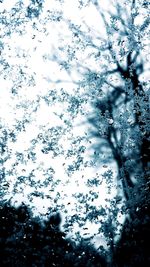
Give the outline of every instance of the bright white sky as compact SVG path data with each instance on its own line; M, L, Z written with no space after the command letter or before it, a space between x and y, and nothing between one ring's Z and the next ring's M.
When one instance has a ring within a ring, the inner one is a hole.
M31 144L31 140L36 137L42 127L48 128L53 126L57 126L65 127L58 115L60 113L65 112L65 103L58 103L48 107L43 99L40 102L37 112L32 113L32 105L36 105L37 98L45 96L50 89L57 88L58 93L61 87L73 95L75 91L75 86L71 81L70 77L65 71L61 70L57 62L50 60L44 60L43 56L47 54L50 59L55 51L56 52L59 45L71 43L71 36L65 23L51 22L44 19L47 15L47 10L63 10L64 17L72 20L83 27L82 21L84 21L93 29L93 35L98 32L105 34L102 22L95 8L91 5L80 10L78 7L78 1L70 0L65 0L63 4L56 0L50 1L46 0L44 5L44 9L39 21L35 20L38 29L32 29L31 21L27 21L24 25L20 26L21 29L25 28L25 34L19 35L17 31L10 36L5 36L3 40L4 44L3 56L11 67L11 71L5 78L3 73L0 78L1 89L0 90L0 113L2 124L7 126L12 129L17 119L21 120L25 114L29 116L31 121L24 132L19 133L16 143L9 142L9 149L12 149L11 157L5 164L6 169L11 168L16 151L26 153ZM116 169L114 164L100 168L90 167L84 167L79 171L75 172L71 177L68 177L65 171L64 164L65 160L63 155L53 158L48 154L43 154L40 149L40 143L36 150L37 159L35 163L20 164L15 167L15 174L19 175L28 175L34 168L37 179L44 179L43 170L52 165L55 170L54 178L62 180L52 194L49 187L44 189L45 196L50 195L53 199L58 191L61 197L57 204L64 205L69 215L77 213L76 208L78 204L76 199L71 196L74 192L88 193L89 189L86 185L87 178L95 177L96 171L100 177L109 168L114 169L114 178L116 175ZM61 141L67 151L70 145L70 138L72 133L74 138L78 135L84 135L88 130L89 124L82 124L86 118L81 113L73 122L73 129L69 133L65 128L65 134ZM30 85L25 81L19 90L19 94L14 98L10 92L13 85L18 86L17 83L19 76L17 67L21 65L27 76L33 75L35 81L35 85ZM104 181L98 188L92 188L99 193L99 197L93 204L106 206L105 198L112 198L116 195L115 185L115 181L110 194ZM49 205L54 205L53 201L46 197L43 199L35 197L32 203L40 212L44 213ZM27 196L32 189L26 184L24 184L24 194L16 194L13 201L27 201ZM6 0L0 6L0 10L7 9L8 14L17 1L12 1ZM93 152L90 147L87 141L82 142L87 148L86 152L84 156L85 160L90 161L90 156ZM11 175L8 179L11 185L9 189L11 191L15 182L15 175ZM49 80L56 80L62 79L70 82L57 85ZM91 234L97 231L97 227L87 223L87 225ZM20 103L25 105L29 100L31 104L26 110L24 107L18 108L16 104ZM75 69L72 75L75 80L80 79ZM78 58L82 59L86 56L79 49ZM109 1L102 1L103 8L107 8ZM78 226L74 226L72 233L78 230ZM30 1L23 1L27 7ZM95 68L94 62L89 62L93 68ZM88 112L89 106L83 106ZM79 120L83 126L77 126ZM42 31L45 26L46 32ZM65 54L61 53L62 59ZM23 54L27 55L24 58Z

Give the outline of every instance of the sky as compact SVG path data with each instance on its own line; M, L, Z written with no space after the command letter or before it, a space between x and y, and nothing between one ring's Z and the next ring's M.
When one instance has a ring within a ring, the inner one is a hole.
M77 213L78 205L77 201L72 195L76 193L89 193L89 189L86 184L88 179L95 177L96 173L102 180L102 174L109 169L115 171L113 175L114 179L110 193L104 180L98 188L92 188L98 193L98 197L94 203L97 207L107 205L106 198L112 198L116 195L115 180L117 173L116 166L114 162L108 166L104 164L100 166L83 166L69 178L64 166L73 160L73 156L71 159L65 158L63 153L54 158L52 154L43 154L41 151L41 145L39 142L34 151L36 154L36 159L33 163L27 159L27 152L32 148L31 141L36 139L39 132L46 132L49 128L58 126L63 129L63 133L60 139L60 144L64 149L65 153L71 146L72 138L83 137L89 130L90 124L85 123L87 115L93 108L83 101L81 108L82 112L73 118L71 128L67 128L67 124L65 124L60 117L61 113L67 121L71 120L70 114L67 114L68 107L66 102L61 101L61 88L73 96L76 95L77 87L71 80L79 81L81 77L74 67L71 76L60 67L60 62L55 59L54 55L61 56L61 61L66 59L65 48L72 42L71 35L65 22L59 23L55 21L46 20L47 10L62 11L66 20L70 19L84 28L85 26L84 22L91 27L93 36L99 32L105 36L104 28L96 9L91 5L79 10L78 1L64 0L62 4L57 1L50 1L46 0L44 6L43 11L39 20L33 19L32 22L28 20L21 25L9 35L3 36L4 48L3 46L2 57L9 63L9 71L1 71L0 84L1 84L0 95L0 121L2 125L11 130L15 128L16 122L25 118L31 121L26 125L25 130L20 132L15 143L9 141L8 146L11 153L9 158L5 164L5 169L10 170L16 159L16 152L23 153L25 158L23 163L16 164L13 169L13 173L6 178L9 183L8 193L4 198L10 198L17 176L28 176L34 169L34 178L37 183L39 178L44 179L44 170L51 166L55 169L54 179L59 179L60 181L53 192L50 192L50 185L44 188L44 198L37 197L33 197L32 204L28 201L28 195L33 190L28 183L24 181L20 186L20 193L13 195L13 202L24 202L34 207L35 214L46 213L48 207L54 204L54 200L58 191L61 194L57 204L61 206L64 205L64 210L67 210L67 215L72 216ZM75 224L69 233L73 236L76 231L80 231L83 236L87 233L96 233L98 229L98 225L87 222L85 231ZM91 145L97 140L92 139L89 143L84 137L81 142L86 148L84 155L84 162L91 162L91 156L94 152ZM49 106L46 103L45 98L49 91L56 89L60 98ZM4 0L0 5L0 11L7 9L8 18L11 9L17 1ZM86 58L86 64L90 64L91 67L96 68L95 61L90 60L87 53L82 53L79 48L77 58L82 61ZM18 93L14 95L11 94L12 88L16 88ZM103 1L103 8L107 7L109 1ZM20 65L24 74L22 79L19 71ZM24 1L24 5L27 7L30 1ZM59 46L64 46L64 50L58 50ZM63 80L63 83L56 83L57 80ZM34 29L32 27L34 20L36 25ZM66 213L62 214L63 221ZM19 34L19 30L25 33ZM2 31L6 28L3 26ZM21 16L24 16L22 11Z

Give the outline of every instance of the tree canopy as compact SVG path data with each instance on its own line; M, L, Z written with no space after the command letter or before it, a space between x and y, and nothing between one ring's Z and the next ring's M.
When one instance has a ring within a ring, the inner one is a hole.
M108 266L148 266L150 261L148 253L148 242L150 218L149 213L150 198L149 193L149 149L150 145L149 132L149 62L148 40L150 20L148 14L149 3L143 0L109 1L94 0L88 1L27 1L12 1L10 6L6 0L1 2L1 23L1 88L0 97L1 101L0 136L1 169L0 170L2 199L8 203L1 202L2 224L1 244L4 266L18 266L28 266L31 256L35 266L99 266L107 264L103 259L104 255ZM36 221L31 214L38 205L42 216L46 214L51 214L48 220ZM105 248L102 248L100 241L97 250L89 245L97 237L104 238ZM78 245L67 239L66 234L75 233L74 239L78 241ZM63 215L63 232L60 228L61 221L60 210ZM53 246L55 251L54 256L54 265L50 264L50 258L53 258ZM5 262L6 255L11 251L13 255ZM17 209L16 205L18 199L20 204L25 203ZM63 250L64 265L60 264ZM101 198L105 189L104 200ZM83 253L80 260L80 249ZM13 247L17 247L16 253Z

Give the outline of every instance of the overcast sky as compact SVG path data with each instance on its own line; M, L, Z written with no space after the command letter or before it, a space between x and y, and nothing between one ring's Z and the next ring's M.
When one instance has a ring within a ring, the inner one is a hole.
M92 5L79 9L78 1L69 0L61 1L50 1L46 0L44 6L43 11L39 20L35 19L36 27L32 27L33 21L29 20L24 20L24 24L10 35L3 37L4 46L2 55L8 63L10 67L9 73L3 71L0 78L1 87L0 92L0 119L3 126L13 129L17 120L22 120L25 116L30 118L30 122L26 127L25 131L20 132L15 143L9 141L8 145L11 152L11 156L4 165L7 170L11 169L17 151L25 155L31 145L31 141L37 136L40 131L44 131L51 127L61 126L64 130L64 134L61 139L60 142L66 151L70 146L70 138L75 138L78 136L84 136L88 130L89 124L82 124L86 119L86 111L89 112L89 105L81 106L85 110L85 114L79 113L72 122L72 128L68 130L60 118L60 114L66 112L67 108L64 103L59 101L49 107L43 99L49 90L57 89L58 95L62 87L71 94L75 96L76 89L76 85L72 82L69 74L60 68L59 62L50 58L58 52L58 47L72 42L71 35L65 23L61 22L51 21L47 19L47 10L53 10L62 11L65 18L71 20L84 28L83 21L90 26L93 32L93 38L98 31L105 36L105 33L102 22L96 10ZM57 191L61 196L57 204L64 205L67 210L68 214L73 215L77 212L77 200L71 195L77 192L88 193L89 189L86 185L87 180L96 175L100 176L109 169L114 170L114 180L115 182L116 171L114 163L108 166L94 167L92 166L82 167L80 171L77 171L69 178L64 167L68 163L68 159L64 159L64 154L54 158L49 154L43 154L40 149L40 143L35 150L37 158L34 163L27 160L24 164L20 163L16 165L14 173L7 178L10 185L8 191L7 199L10 197L12 188L16 181L16 177L21 175L28 176L30 172L34 169L35 180L44 179L43 170L52 165L55 171L54 178L61 180L56 187L54 192L50 192L50 186L43 189L45 195L43 199L36 197L32 199L32 205L37 208L38 212L44 213L49 206L54 204L53 197L55 198ZM99 187L92 189L100 195L94 203L96 205L106 205L105 199L114 197L116 193L115 183L110 193L104 180ZM18 193L13 197L14 201L24 202L28 202L28 193L34 189L27 184L23 182L23 193ZM81 143L86 146L86 153L84 153L84 161L91 162L91 154L94 153L88 141L84 139ZM7 9L8 14L17 1L7 0L0 4L0 10ZM18 73L20 65L27 75L26 80L19 85L19 79L21 79ZM82 61L85 56L88 63L95 68L95 62L89 61L88 57L79 50L77 57ZM74 69L72 76L76 81L81 78ZM15 96L11 94L12 87L16 87L19 93ZM57 79L65 81L61 84L54 84ZM98 229L88 224L91 232ZM28 82L30 76L34 78L34 84ZM103 1L103 7L107 9L107 1ZM25 32L21 36L18 32L19 29ZM30 1L25 0L24 3L27 7ZM51 200L45 196L51 195ZM65 114L66 118L71 115ZM78 227L75 230L75 225L73 231L77 231ZM61 56L65 56L64 51ZM33 112L34 108L38 111Z

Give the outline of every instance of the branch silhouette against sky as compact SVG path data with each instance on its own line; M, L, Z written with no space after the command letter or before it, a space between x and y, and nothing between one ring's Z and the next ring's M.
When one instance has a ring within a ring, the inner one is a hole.
M115 1L90 0L84 1L64 0L45 0L11 1L5 0L0 3L1 28L0 55L1 67L0 72L1 78L0 103L0 162L1 196L3 200L1 206L3 233L1 244L5 252L14 251L5 266L14 265L13 258L27 266L28 259L28 244L30 249L29 254L33 254L32 262L41 266L50 266L50 254L57 266L61 266L60 258L62 253L59 242L64 246L64 266L100 266L133 267L148 266L150 261L148 253L147 240L149 233L150 218L148 213L150 201L149 194L149 83L149 34L150 20L148 14L149 2L141 0ZM18 252L20 243L25 251L26 259L20 258L14 250L16 244ZM8 236L4 224L9 222L8 213L12 219L12 231L7 223ZM22 205L28 218L20 221ZM39 243L36 244L35 232L39 237ZM15 236L20 240L15 242ZM34 247L38 254L34 254ZM95 243L95 248L90 244ZM52 248L49 242L53 243ZM101 265L97 265L99 260Z

